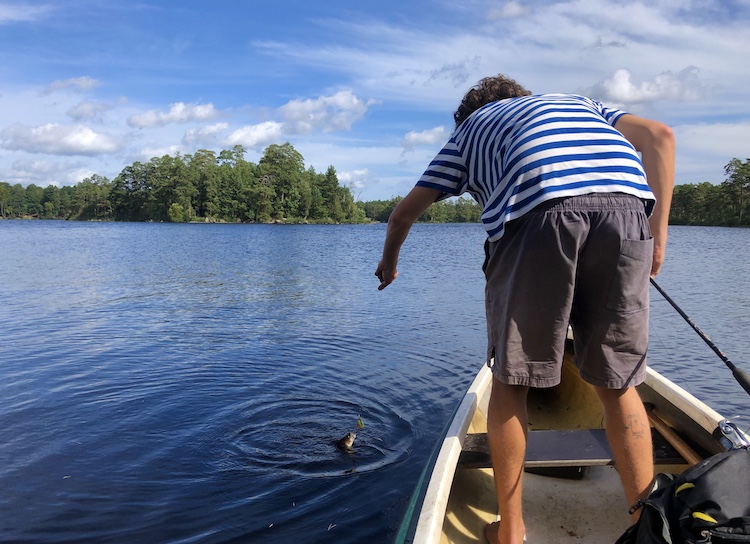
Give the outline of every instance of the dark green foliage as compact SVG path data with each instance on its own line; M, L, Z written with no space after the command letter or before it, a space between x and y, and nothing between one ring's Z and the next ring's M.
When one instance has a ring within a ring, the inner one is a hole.
M268 146L258 165L245 161L245 149L238 145L217 155L210 150L197 150L194 155L153 157L147 164L137 162L125 167L113 181L95 174L74 186L40 188L32 183L26 187L0 182L0 218L32 217L46 219L143 221L288 222L337 223L386 222L401 198L356 203L350 189L340 185L335 168L330 165L324 174L305 167L303 158L290 143ZM750 226L750 158L743 161L734 157L725 167L726 180L718 185L707 183L677 185L674 191L670 224L693 225ZM480 222L481 208L469 197L436 202L418 220L424 222Z
M680 225L745 226L750 225L750 158L743 162L735 158L727 164L725 168L726 180L720 186L705 182L698 184L687 184L675 186L669 223Z
M136 162L124 168L113 181L95 174L72 187L59 188L51 185L45 189L32 184L27 187L0 182L0 217L11 218L31 217L49 219L185 222L194 220L218 222L363 222L367 220L361 209L356 205L349 189L340 185L335 170L331 165L325 174L317 174L313 169L305 170L303 157L289 144L269 146L258 165L246 161L244 148L238 145L217 155L211 150L199 150L193 155L156 157L145 163Z
M60 212L66 209L69 211L64 216L70 219L81 220L105 220L111 218L113 210L111 200L110 201L112 185L108 179L98 175L94 174L90 178L86 178L75 187L73 192L72 199L68 199L68 203L66 207L61 206L61 208L54 217L61 217Z
M461 197L459 198L436 202L424 214L418 218L418 222L443 223L480 222L481 209L477 203L469 198ZM382 200L358 203L368 219L372 221L387 222L392 211L403 197L397 197L386 201Z
M402 199L402 197L398 197L385 201L382 200L359 203L359 205L363 210L368 219L379 222L387 222L391 213L396 206Z

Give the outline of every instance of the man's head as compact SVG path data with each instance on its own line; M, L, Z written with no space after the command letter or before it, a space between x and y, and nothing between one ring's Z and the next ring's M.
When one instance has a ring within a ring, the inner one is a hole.
M454 119L457 127L476 110L485 105L496 101L515 97L531 95L532 93L523 87L515 81L500 74L494 77L489 77L482 79L479 83L466 93L460 105L454 114Z

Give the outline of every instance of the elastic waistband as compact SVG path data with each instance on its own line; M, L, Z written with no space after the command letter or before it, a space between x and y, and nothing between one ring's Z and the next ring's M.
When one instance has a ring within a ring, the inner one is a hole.
M636 211L645 212L647 208L647 203L639 197L623 193L593 193L589 194L566 197L550 200L542 203L529 212L534 213L552 211L604 211L615 210Z

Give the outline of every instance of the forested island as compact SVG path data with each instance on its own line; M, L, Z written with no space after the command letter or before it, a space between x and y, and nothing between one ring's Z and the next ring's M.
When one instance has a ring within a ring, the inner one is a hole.
M239 145L219 153L208 150L197 150L194 154L157 157L146 163L136 162L126 167L112 180L96 174L73 186L49 186L45 188L32 184L25 186L0 181L0 218L23 218L110 221L216 222L245 223L344 223L385 222L401 197L369 202L356 201L350 188L340 185L335 168L330 165L324 174L305 167L303 156L289 143L268 146L258 164L245 160L245 149ZM674 192L670 224L686 225L750 226L750 158L743 161L734 157L725 167L725 181L717 185L708 182L676 185ZM479 222L481 210L471 198L459 198L440 202L430 207L418 220L426 222Z
M190 155L164 156L152 159L146 163L136 162L126 167L112 180L96 174L73 186L57 187L53 185L44 188L31 184L26 187L0 182L0 217L108 221L218 222L243 223L359 223L386 220L401 197L385 201L355 202L351 189L340 185L335 168L330 165L324 174L305 167L303 156L289 143L268 146L258 164L245 160L245 149L239 145L219 153L201 149ZM435 222L478 222L480 209L472 199L462 198L440 203L427 211L421 220Z

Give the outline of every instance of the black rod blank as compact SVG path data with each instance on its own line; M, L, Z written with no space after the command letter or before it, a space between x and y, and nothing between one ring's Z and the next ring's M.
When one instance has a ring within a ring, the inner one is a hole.
M706 343L721 359L732 372L734 377L747 393L750 394L750 375L749 375L729 360L724 354L698 326L693 321L672 299L657 283L653 278L650 278L651 283L664 298L685 320Z

